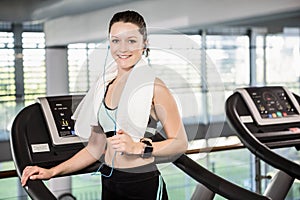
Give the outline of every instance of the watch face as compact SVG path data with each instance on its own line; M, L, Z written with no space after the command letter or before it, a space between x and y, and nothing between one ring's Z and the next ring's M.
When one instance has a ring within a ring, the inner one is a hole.
M144 158L148 158L151 157L153 151L153 147L151 141L150 139L150 141L145 138L141 139L141 142L145 144L144 151L142 155L140 155Z
M144 152L144 154L151 153L152 153L153 149L153 147L151 146L146 146Z
M152 146L145 146L144 151L142 155L142 158L148 158L152 156L153 148Z

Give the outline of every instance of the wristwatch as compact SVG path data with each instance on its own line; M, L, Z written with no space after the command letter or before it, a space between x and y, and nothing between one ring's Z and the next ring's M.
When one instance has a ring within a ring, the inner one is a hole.
M148 138L141 138L140 141L141 142L145 144L144 147L144 149L141 155L142 158L148 158L152 156L153 148L152 144L152 140Z

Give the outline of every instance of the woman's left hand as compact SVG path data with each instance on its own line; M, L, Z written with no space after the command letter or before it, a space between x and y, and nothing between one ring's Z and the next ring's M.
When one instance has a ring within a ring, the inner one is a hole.
M112 148L118 152L121 152L130 155L138 155L142 153L143 149L143 143L139 142L134 142L129 134L122 130L118 130L117 133L117 134L110 138L108 138L112 146Z

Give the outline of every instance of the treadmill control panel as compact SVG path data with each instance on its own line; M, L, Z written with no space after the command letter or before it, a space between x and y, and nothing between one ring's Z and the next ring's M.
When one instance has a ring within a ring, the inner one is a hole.
M55 101L55 99L53 99L49 98L48 101L55 123L58 133L59 137L73 136L75 135L74 126L74 121L70 119L74 111L73 110L72 101L69 101L64 99Z
M84 142L83 139L76 136L74 129L74 120L70 119L73 113L82 99L84 95L74 95L70 96L48 97L37 98L40 103L46 120L48 125L49 131L51 135L52 141L54 145L71 144L73 143Z
M248 106L252 116L259 125L269 125L281 123L287 123L300 122L300 114L299 105L292 93L287 90L286 88L282 87L253 87L249 88L237 89L237 90L242 96Z

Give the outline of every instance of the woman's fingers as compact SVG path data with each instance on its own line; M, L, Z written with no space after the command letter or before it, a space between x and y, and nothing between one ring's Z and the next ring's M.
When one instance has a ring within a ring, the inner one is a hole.
M26 183L28 179L34 172L33 166L27 166L23 171L21 179L21 183L23 187Z
M109 139L111 145L113 149L120 152L125 152L126 154L126 148L129 144L130 146L130 141L125 135L118 133L118 134L110 138Z
M21 179L21 182L22 186L25 186L29 178L31 180L40 179L48 179L47 174L45 174L46 170L37 166L27 166L23 171Z
M123 143L124 145L124 142L120 139L122 138L117 137L115 138L111 138L111 143L112 147L116 150L119 150Z
M135 142L134 142L129 134L122 130L118 130L116 135L112 136L113 137L108 138L108 141L112 147L115 151L124 153L129 154L133 154L134 152L133 150L136 145L135 146Z

